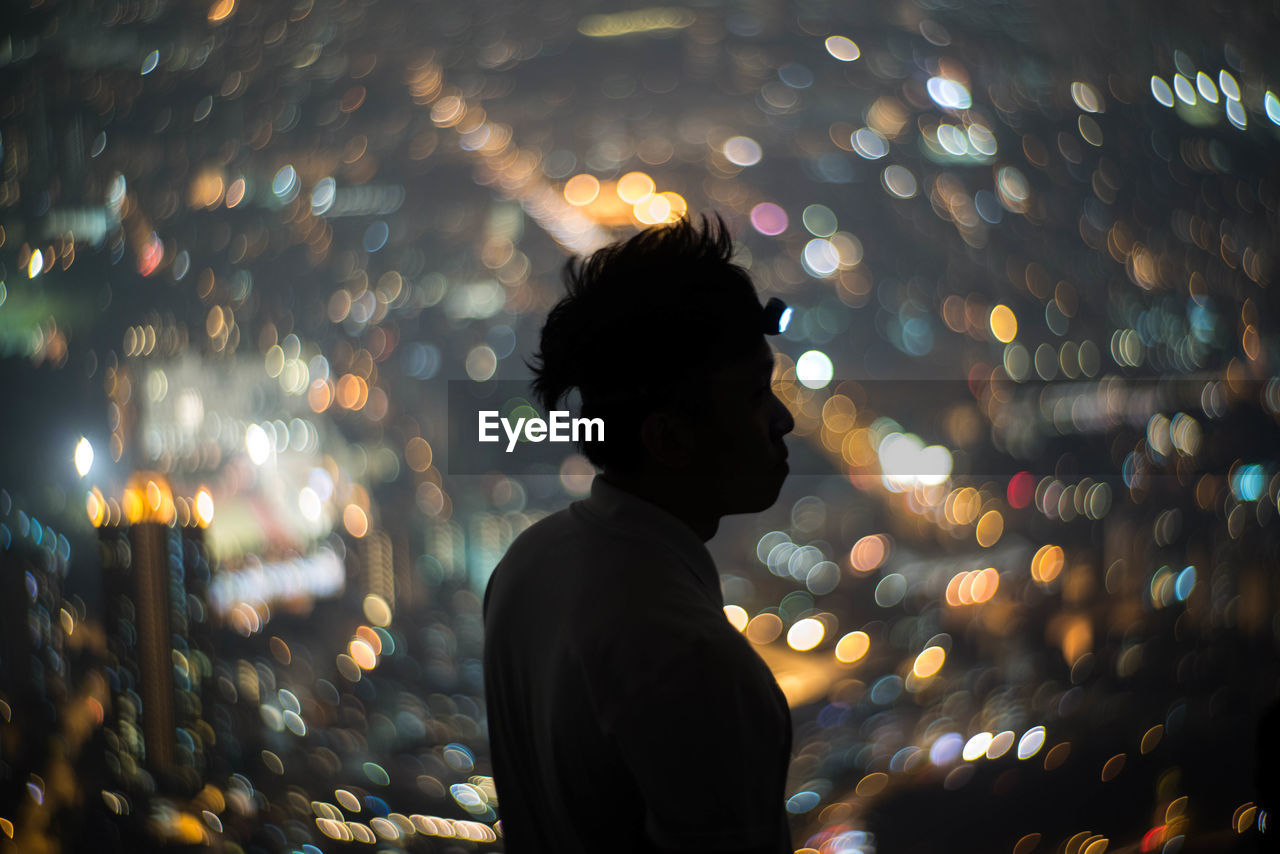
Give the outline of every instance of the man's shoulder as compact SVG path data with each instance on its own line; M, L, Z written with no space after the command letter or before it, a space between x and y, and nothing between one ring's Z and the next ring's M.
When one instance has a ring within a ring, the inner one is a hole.
M579 525L572 504L542 517L528 526L513 539L506 553L507 556L523 551L542 546L546 541L572 534Z
M668 545L658 538L601 523L581 506L581 502L576 502L535 522L514 538L498 566L554 563L561 566L580 563L596 566L605 561L612 565L631 563L651 565L656 561L672 562L676 557Z
M491 574L487 594L499 588L519 597L535 590L545 590L549 587L579 586L585 571L602 553L600 534L581 514L573 504L537 520L513 539Z
M549 515L526 528L513 541L495 567L487 585L486 600L495 597L518 603L545 599L552 590L557 608L591 614L614 614L619 610L636 614L676 607L690 598L694 578L677 553L659 537L646 536L602 523L576 503Z

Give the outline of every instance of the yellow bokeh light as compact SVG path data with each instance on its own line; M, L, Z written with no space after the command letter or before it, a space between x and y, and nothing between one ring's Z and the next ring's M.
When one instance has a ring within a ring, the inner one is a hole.
M862 537L853 546L850 553L850 559L852 568L860 572L869 572L880 566L886 556L887 550L887 539L884 535L876 534Z
M1081 617L1075 617L1066 621L1061 630L1060 639L1060 645L1064 661L1068 666L1073 665L1083 655L1091 651L1093 635L1092 628L1087 618Z
M291 663L292 654L287 642L278 636L272 636L269 641L269 645L273 655L280 663L287 666Z
M354 504L348 504L343 511L343 519L344 525L350 534L357 538L363 537L368 531L369 524L367 515L363 509Z
M643 224L653 225L676 221L687 212L687 202L678 194L670 192L663 192L643 200L636 204L633 209L633 213L636 219Z
M1000 304L991 309L989 321L991 332L996 339L1003 343L1009 343L1016 337L1018 329L1017 319L1013 311L1007 306Z
M210 9L208 16L209 22L214 23L224 20L230 16L235 10L237 5L236 0L217 0Z
M1065 556L1061 547L1054 545L1044 545L1036 552L1032 560L1031 569L1032 578L1041 583L1050 583L1060 574L1065 562Z
M364 379L354 374L349 373L343 375L337 383L336 398L340 406L346 409L357 410L363 408L368 398L368 386Z
M748 616L746 611L741 607L737 605L725 605L723 609L726 617L733 627L740 632L744 631L748 623Z
M869 649L869 636L861 631L854 631L843 636L837 643L835 649L835 656L838 661L845 663L853 663L858 661L866 655Z
M860 797L872 797L880 793L887 785L889 781L889 775L883 772L872 772L863 777L858 783L855 788L855 793Z
M375 625L381 627L388 627L392 620L392 612L390 606L383 597L371 593L364 598L363 605L363 613L368 620Z
M669 204L660 196L653 196L635 205L633 211L635 218L645 225L652 225L664 222L671 212Z
M969 525L977 518L981 508L982 498L980 493L972 487L963 487L950 493L944 504L944 513L953 524L962 525Z
M669 213L666 221L674 221L683 217L688 212L688 206L686 200L678 193L667 191L657 195L665 200L669 208Z
M1002 515L998 510L991 510L981 516L976 527L975 534L978 544L985 548L993 546L1002 536L1004 523Z
M338 821L327 817L316 818L317 827L323 835L329 838L340 841L344 840L343 832L346 827Z
M368 626L361 625L357 627L355 634L357 638L363 640L373 651L377 655L381 655L383 651L381 637L374 629Z
M202 528L207 528L213 519L215 510L213 498L209 489L203 487L197 491L194 504L196 512L196 520L198 525Z
M619 198L628 203L634 205L646 200L655 193L656 185L652 178L644 172L636 171L622 176L616 183L616 192Z
M589 204L596 199L600 191L599 181L593 176L584 173L575 176L566 183L563 192L564 198L569 204L581 207Z
M308 403L314 413L325 412L333 401L334 390L330 381L326 379L317 379L312 382L307 394Z
M189 189L189 203L194 208L211 208L220 204L224 198L224 179L219 173L212 171L207 171L200 174L193 179Z
M843 433L853 428L855 424L857 415L857 407L850 398L842 394L835 394L824 403L822 409L822 420L827 429L839 433Z
M122 500L123 514L126 520L131 524L142 521L145 507L142 495L139 491L132 489L126 489Z
M584 17L578 24L578 31L584 35L596 38L607 38L659 30L682 29L691 26L697 18L691 10L671 7L653 7L610 14L595 14Z
M953 576L947 586L945 597L948 604L954 606L978 604L988 601L993 597L999 585L999 572L993 568L987 568L982 570L962 571Z
M993 568L986 568L973 574L973 579L970 590L971 596L974 603L982 603L990 600L997 590L999 583L999 572Z
M206 318L206 329L207 335L211 338L217 338L223 334L227 329L227 323L221 306L214 306L210 310Z
M1100 777L1103 782L1109 781L1117 776L1123 769L1126 758L1126 753L1119 753L1107 760L1102 769Z
M370 644L362 638L355 638L349 644L348 653L358 666L364 670L372 670L377 664L377 655Z
M754 643L759 644L772 643L781 633L783 625L781 619L774 613L761 613L749 621L745 630L746 637Z
M1091 840L1087 840L1087 843L1081 847L1081 854L1104 854L1107 850L1110 841L1104 837L1099 837Z
M130 524L145 522L157 522L163 524L172 524L177 514L171 490L167 479L158 472L136 472L130 479L125 491L123 501L124 515Z
M804 618L792 625L787 634L787 642L790 647L798 651L809 651L821 643L825 633L825 628L819 620L811 618Z
M87 497L87 510L88 516L92 524L96 527L101 527L106 520L107 510L107 504L102 494L98 488L94 487L89 493Z
M424 472L431 466L433 459L433 452L429 443L421 437L415 437L407 441L405 453L406 462L414 472Z
M433 123L440 127L452 127L460 123L466 114L466 102L458 95L448 95L439 99L432 107L431 116Z
M181 845L196 845L209 842L209 837L205 832L205 827L198 817L186 812L178 812L167 824L163 825L161 830L166 840L174 841Z
M1038 846L1042 836L1040 833L1030 833L1023 836L1014 847L1013 854L1029 854Z
M1258 810L1257 806L1251 801L1243 804L1237 808L1233 815L1232 824L1233 829L1239 834L1246 833L1253 825L1256 819Z
M934 676L941 668L945 662L946 656L945 650L938 646L930 646L919 653L914 662L912 671L916 677L923 679Z

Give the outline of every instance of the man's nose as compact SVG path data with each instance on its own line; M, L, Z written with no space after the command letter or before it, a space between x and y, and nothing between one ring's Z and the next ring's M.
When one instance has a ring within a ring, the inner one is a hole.
M773 402L774 408L772 424L776 435L781 436L791 432L795 426L795 421L793 415L784 403L775 395L773 395Z

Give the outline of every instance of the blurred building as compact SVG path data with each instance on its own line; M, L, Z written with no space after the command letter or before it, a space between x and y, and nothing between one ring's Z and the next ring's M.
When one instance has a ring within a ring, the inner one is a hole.
M99 527L107 615L108 675L112 698L109 733L112 769L126 787L151 790L191 795L202 786L212 734L203 712L213 658L208 592L211 570L201 525L188 511L187 524L177 524L172 498L162 477L148 473L135 478L135 487L126 493L127 518L109 520Z
M6 811L26 792L33 775L41 771L50 749L50 738L57 732L62 706L70 690L70 676L65 641L71 616L64 606L61 589L67 573L69 552L66 538L17 506L7 492L0 492L0 723L0 810Z
M115 408L122 462L170 474L178 482L207 484L218 513L205 533L207 550L216 568L209 601L217 617L245 636L259 632L270 619L272 609L304 613L315 600L334 597L348 587L364 591L366 572L340 541L341 529L357 540L370 533L370 505L367 487L349 472L353 459L365 462L367 472L381 458L376 447L352 446L308 401L312 388L330 389L327 360L317 354L304 352L296 336L287 336L270 350L271 367L265 376L258 361L230 357L208 365L186 353L177 357L164 343L186 339L158 316L126 332L126 352L136 357L123 360L107 383Z

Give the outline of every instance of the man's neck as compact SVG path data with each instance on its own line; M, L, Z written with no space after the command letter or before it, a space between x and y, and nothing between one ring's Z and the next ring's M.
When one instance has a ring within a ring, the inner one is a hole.
M717 533L720 516L709 510L707 498L694 482L669 475L662 475L649 472L620 472L610 469L598 475L614 486L648 502L666 511L689 527L704 543L709 540Z

